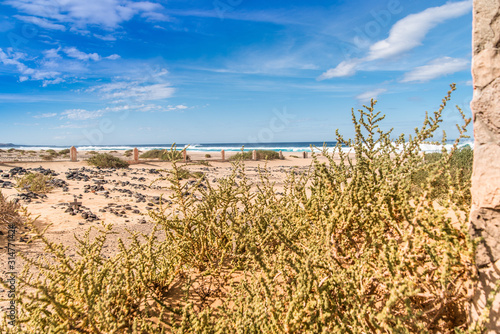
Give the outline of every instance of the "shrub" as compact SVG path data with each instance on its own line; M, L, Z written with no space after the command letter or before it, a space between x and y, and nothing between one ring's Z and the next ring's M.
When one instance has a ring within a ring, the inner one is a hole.
M312 169L306 173L290 173L280 196L266 170L260 170L259 182L251 183L242 160L235 161L230 176L218 180L216 188L202 179L194 182L181 180L183 171L174 161L172 172L165 177L170 184L172 210L149 214L156 223L150 234L141 241L137 233L132 233L130 247L118 240L120 253L107 259L100 254L112 227L104 225L93 240L89 232L79 242L79 258L68 258L65 248L50 242L40 232L33 230L49 251L48 256L29 261L41 275L31 275L28 268L19 278L19 290L30 285L36 293L17 296L18 326L1 328L7 333L65 332L206 333L446 333L466 329L467 287L474 275L474 243L468 238L467 223L470 203L464 195L467 186L458 185L459 179L451 178L450 165L456 147L433 164L424 162L419 145L436 131L450 93L433 117L426 117L423 126L407 141L403 135L393 142L390 133L381 131L378 124L385 118L375 111L375 102L358 113L352 112L356 138L347 141L337 132L337 144L333 152L323 151L328 163L320 163L314 152ZM434 181L444 175L450 183L440 200L446 210L438 209L428 197ZM411 190L413 183L410 175L420 170L427 171L418 194ZM343 145L352 147L355 153L355 164L342 149ZM459 128L461 139L470 120L465 118L465 124ZM175 301L174 296L180 285L183 297ZM453 226L449 214L456 218ZM156 238L160 230L163 238Z
M209 154L205 154L205 158L211 158L211 155Z
M182 151L172 150L153 149L146 152L140 155L142 156L139 157L146 159L158 159L166 161L183 160Z
M132 156L133 152L132 150L127 150L124 152L124 156L127 157L128 157Z
M258 161L259 160L270 160L279 159L279 153L275 151L269 150L257 150L256 152ZM246 152L241 152L234 155L228 159L232 161L237 160L252 160L253 155L253 151L244 151Z
M70 153L70 149L64 149L62 150L61 150L57 153L60 155L68 155Z
M21 209L21 205L17 203L12 201L8 201L0 190L0 231L3 233L0 233L0 240L6 240L8 236L8 230L12 230L12 225L15 228L20 228L24 221L24 217L19 214L19 212Z
M40 173L28 173L16 179L17 183L16 188L23 190L28 190L33 192L42 194L50 192L53 188L51 184L53 177L49 175L44 175Z
M450 182L454 182L456 185L460 185L466 189L470 189L473 161L473 150L468 146L460 148L451 153L449 165L449 175L442 175L433 180L432 189L428 196L434 200L446 195L450 186ZM429 177L429 171L425 169L416 169L412 175L412 180L414 184L414 190L421 193L422 189L420 185L426 181ZM443 153L426 153L424 156L423 164L432 165L438 164L447 154ZM464 191L465 200L471 202L471 195L469 190Z
M54 159L54 156L52 155L41 155L40 158L41 156L42 160L46 161L50 161Z
M89 159L87 160L88 164L101 168L128 168L129 164L125 161L108 153L97 153Z

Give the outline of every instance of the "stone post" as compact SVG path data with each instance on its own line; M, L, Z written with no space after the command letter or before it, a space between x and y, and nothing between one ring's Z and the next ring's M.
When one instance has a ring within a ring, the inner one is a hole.
M137 148L134 148L133 150L133 154L134 162L138 162L139 158L139 152Z
M284 159L284 157L282 152L280 149L279 154L279 159L282 160Z
M225 161L225 151L223 150L221 150L221 157L222 161Z
M473 0L473 45L472 72L474 92L471 105L474 127L474 156L471 195L472 201L470 220L470 230L472 237L483 237L476 251L476 264L479 276L470 307L470 318L475 321L483 312L487 300L493 296L493 290L500 275L500 125L500 2L495 0ZM500 294L496 294L487 323L487 333L500 333Z
M308 155L306 151L303 152L303 157L304 159L308 157Z
M252 153L252 160L256 161L257 159L257 154L256 150L253 150Z
M75 147L73 145L70 149L70 158L71 162L76 162L77 160L77 151Z
M186 163L187 161L187 153L185 149L182 151L183 158L183 162Z

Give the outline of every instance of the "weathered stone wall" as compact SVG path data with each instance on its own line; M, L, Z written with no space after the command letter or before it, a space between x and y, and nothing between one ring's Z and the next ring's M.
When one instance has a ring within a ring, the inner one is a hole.
M478 246L476 254L476 263L479 275L479 280L471 304L471 319L477 319L481 315L487 301L493 294L497 280L500 280L500 0L473 0L473 48L472 71L474 91L474 96L471 105L474 124L474 165L472 179L472 194L471 223L470 227L472 235L485 238ZM496 295L490 314L487 327L490 333L500 333L500 295Z

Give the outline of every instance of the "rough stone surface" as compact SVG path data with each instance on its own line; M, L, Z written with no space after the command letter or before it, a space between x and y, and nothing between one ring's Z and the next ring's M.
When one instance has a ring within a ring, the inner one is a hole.
M221 160L224 161L225 161L225 151L223 150L221 150Z
M479 277L470 305L470 315L472 320L478 320L484 312L486 302L489 298L494 297L493 307L490 311L487 323L487 333L500 333L500 294L493 295L496 284L500 277L500 143L500 0L473 0L473 48L472 71L474 91L474 97L471 103L474 125L474 162L472 180L472 204L470 220L470 232L473 237L482 237L476 252L476 261Z
M495 79L500 77L500 49L497 48L493 49L487 49L482 51L473 58L473 67L475 73L474 88L482 89L491 83Z
M256 150L253 150L252 153L252 158L253 160L257 160L257 154Z
M139 158L139 152L137 148L134 148L133 153L133 157L135 162L138 162Z
M474 56L483 50L500 47L500 8L498 0L474 0L473 5L473 48Z
M70 149L70 159L72 162L76 162L77 160L77 151L75 147L73 145Z

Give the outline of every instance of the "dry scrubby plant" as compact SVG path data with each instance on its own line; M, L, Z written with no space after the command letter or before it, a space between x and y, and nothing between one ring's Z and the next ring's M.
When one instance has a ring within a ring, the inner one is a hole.
M279 159L279 153L275 151L269 150L256 150L256 155L258 160L270 160ZM245 152L241 152L234 155L229 158L230 161L241 160L251 160L253 157L253 152L251 151L243 151Z
M16 202L10 201L5 197L1 191L0 192L0 240L3 241L7 240L9 225L14 224L16 228L21 227L24 221L24 217L20 213L21 209L21 205Z
M108 153L97 153L87 160L88 165L89 164L100 168L128 168L129 164L125 161Z
M171 150L163 149L156 149L150 150L142 154L141 155L140 157L144 159L158 159L166 161L176 161L181 160L183 159L181 151L174 150L174 145Z
M53 177L49 175L44 175L40 173L29 173L15 179L17 180L16 188L22 191L27 190L36 193L42 194L50 192L53 188L52 183Z
M338 143L333 153L322 150L329 162L321 163L315 154L309 173L290 172L282 193L278 195L267 169L260 169L260 180L254 184L247 178L243 161L234 161L231 175L219 180L216 188L202 178L195 182L181 181L182 170L174 162L172 171L166 176L173 194L167 211L149 213L156 223L152 232L142 236L132 232L130 247L118 242L120 253L110 258L103 257L102 250L106 235L112 232L110 225L101 226L98 237L91 238L89 233L80 241L79 257L67 257L65 248L46 239L41 232L34 231L45 245L48 256L27 261L41 273L30 276L28 268L20 278L20 289L27 291L23 298L18 296L18 320L15 328L3 324L2 331L8 333L415 333L446 333L477 330L480 324L466 324L467 288L473 278L474 243L467 236L466 221L469 211L469 189L454 176L450 166L458 141L451 152L445 152L433 163L426 162L418 147L435 133L441 120L441 114L450 96L451 90L437 112L426 117L423 126L407 139L403 135L394 140L377 126L383 118L374 109L374 103L352 114L356 137L347 141L337 132ZM448 188L440 193L439 206L429 197L434 183L443 177ZM342 145L351 147L356 156L354 161L342 150ZM424 171L415 192L412 175ZM465 124L459 127L461 139L470 120L464 118ZM181 297L174 292L180 286L184 289ZM197 277L203 285L193 285L193 277ZM163 239L155 239L160 232ZM218 297L219 303L211 304Z

